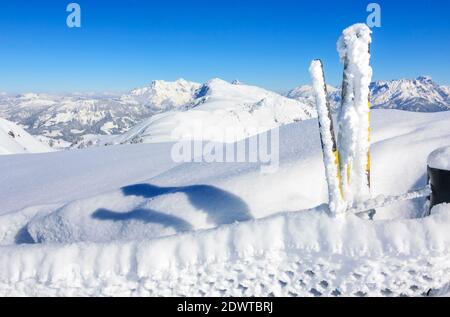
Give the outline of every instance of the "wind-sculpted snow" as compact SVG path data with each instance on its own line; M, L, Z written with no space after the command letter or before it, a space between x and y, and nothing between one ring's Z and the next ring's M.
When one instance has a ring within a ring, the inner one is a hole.
M127 242L23 245L19 247L1 246L0 271L0 295L109 295L172 296L195 295L217 296L262 295L307 295L311 296L330 295L364 296L369 295L425 295L430 289L445 286L450 270L450 236L447 229L450 224L450 208L442 208L424 220L367 221L352 215L329 217L321 207L313 210L272 216L268 218L228 225L215 229L182 234L153 240Z
M0 295L167 295L261 296L332 295L420 295L430 293L429 289L441 289L447 284L450 272L449 239L450 211L447 206L434 207L431 217L422 218L424 199L400 202L377 210L374 222L349 214L331 218L323 204L327 199L325 176L322 162L317 119L311 119L283 126L280 130L280 169L274 174L261 174L257 163L191 163L175 164L169 160L171 144L142 144L105 147L75 151L0 157ZM427 156L436 148L448 145L450 112L418 113L390 110L373 110L372 195L396 195L425 186Z
M117 240L138 240L155 238L192 230L196 228L205 228L219 226L225 224L244 221L252 219L249 208L242 199L231 193L211 185L198 185L171 187L163 187L144 183L122 187L120 192L91 198L70 203L51 213L41 217L35 217L27 226L26 230L35 242L49 242L68 243L80 241L105 242ZM181 209L170 203L173 199L186 206Z

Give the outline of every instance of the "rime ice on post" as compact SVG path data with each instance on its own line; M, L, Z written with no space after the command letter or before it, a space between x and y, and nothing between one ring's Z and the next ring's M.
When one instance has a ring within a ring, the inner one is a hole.
M370 161L369 153L370 147L370 118L369 87L372 75L372 69L370 65L370 54L371 30L364 24L356 24L344 30L337 44L337 49L344 67L344 75L342 91L342 106L339 118L339 150L341 162L341 173L346 200L351 204L362 202L370 197L370 171L369 167Z
M312 61L309 71L312 79L312 85L316 100L316 104L318 115L320 134L323 151L323 157L328 188L329 204L330 211L334 214L341 212L346 209L342 197L339 178L339 160L333 128L333 124L330 109L330 105L328 100L322 62L319 60Z

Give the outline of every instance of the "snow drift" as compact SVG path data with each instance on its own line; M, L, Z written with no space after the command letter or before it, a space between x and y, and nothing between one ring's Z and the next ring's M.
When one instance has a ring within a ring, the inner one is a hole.
M353 215L330 218L323 203L328 200L316 118L286 125L280 129L280 169L274 174L261 174L258 163L172 163L170 157L171 143L139 144L40 154L0 157L0 295L45 295L116 296L121 295L160 296L207 295L216 296L269 295L292 296L344 295L357 296L373 295L414 296L428 293L429 289L440 289L447 284L450 270L449 239L450 212L447 205L434 208L431 216L421 219L424 200L407 201L377 210L374 221L363 220ZM391 110L374 110L373 115L373 194L394 195L425 186L427 155L437 148L450 145L450 112L424 114Z

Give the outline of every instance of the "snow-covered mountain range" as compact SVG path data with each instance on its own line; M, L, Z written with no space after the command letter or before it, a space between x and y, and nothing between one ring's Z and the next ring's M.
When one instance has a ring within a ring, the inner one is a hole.
M190 129L196 124L201 124L206 128L210 126L230 126L245 129L239 137L242 138L261 131L250 132L248 127L263 127L267 130L276 126L315 116L315 108L259 87L244 85L239 82L229 83L219 79L213 79L202 85L181 79L173 82L155 81L149 86L137 89L120 96L81 96L77 95L59 96L44 94L26 94L12 97L4 96L0 98L0 117L4 117L19 124L32 134L37 136L46 143L58 148L70 146L81 148L101 143L111 144L120 143L130 143L167 140L175 127Z
M314 108L301 102L285 97L273 92L254 86L245 85L238 82L230 83L217 78L209 81L201 86L195 93L190 104L188 104L189 111L168 111L151 117L145 120L129 131L114 139L112 143L128 143L172 141L185 138L232 142L266 131L278 126L311 118L316 115Z
M370 85L372 108L379 109L393 109L423 112L433 112L450 110L450 87L446 86L440 86L436 83L428 76L420 76L415 79L405 79L386 81L375 81ZM313 106L315 101L312 92L311 86L307 85L303 85L293 89L286 94L287 97L296 99L309 105ZM341 88L328 85L327 88L333 109L338 109L341 98Z
M421 76L414 80L377 81L371 85L371 90L373 106L377 108L392 109L406 110L410 111L429 112L443 111L450 110L450 87L443 87L438 85L429 76Z
M15 96L0 94L0 117L4 118L16 123L44 143L56 149L71 147L81 148L97 144L104 144L154 142L173 139L174 129L184 130L193 129L200 124L203 129L210 127L232 127L243 130L238 137L246 137L256 133L247 128L262 127L271 128L315 116L315 106L311 86L305 85L294 88L283 96L279 94L254 86L244 85L237 81L229 83L219 79L214 79L202 84L179 79L173 82L158 80L145 87L136 89L122 95L101 95L81 94L59 95L28 93ZM429 77L422 76L412 80L407 79L387 81L378 81L371 84L371 93L372 107L427 112L450 110L450 87L440 86ZM340 87L327 86L333 109L339 108L341 94Z
M200 85L181 79L175 82L153 81L150 86L135 90L121 96L108 96L56 95L28 93L16 96L0 96L0 116L19 124L32 134L72 143L77 141L80 137L89 134L100 135L120 134L128 130L139 122L159 112L181 107L189 102L195 91Z

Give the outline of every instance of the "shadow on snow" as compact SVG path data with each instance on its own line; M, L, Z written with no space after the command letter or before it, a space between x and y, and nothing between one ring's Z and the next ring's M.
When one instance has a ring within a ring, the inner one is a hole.
M242 199L233 194L213 186L207 185L196 185L176 187L161 187L149 184L136 184L128 186L121 189L125 196L136 196L146 198L153 198L162 195L177 193L182 193L186 194L190 203L196 208L208 214L208 220L216 225L226 224L253 219L246 204ZM93 218L102 220L117 221L137 220L147 223L157 223L167 227L171 227L178 231L185 231L192 230L192 225L182 218L150 209L137 208L128 212L117 212L101 208L96 210L92 215Z

